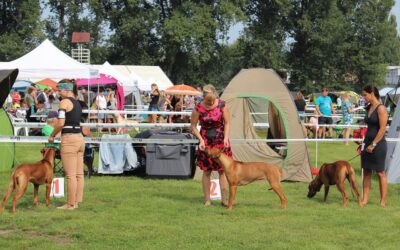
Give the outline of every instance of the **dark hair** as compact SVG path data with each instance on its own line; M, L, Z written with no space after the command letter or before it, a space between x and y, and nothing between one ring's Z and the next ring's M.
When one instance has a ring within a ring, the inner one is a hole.
M379 92L377 88L373 85L368 85L364 87L363 90L364 91L370 94L373 93L375 97L379 100L380 98Z

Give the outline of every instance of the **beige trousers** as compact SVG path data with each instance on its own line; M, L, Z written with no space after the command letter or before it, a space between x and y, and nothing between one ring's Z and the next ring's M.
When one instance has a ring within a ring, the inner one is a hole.
M81 133L68 133L61 136L61 159L67 180L67 202L71 207L83 201L84 177L83 157L84 153L85 145L83 137Z

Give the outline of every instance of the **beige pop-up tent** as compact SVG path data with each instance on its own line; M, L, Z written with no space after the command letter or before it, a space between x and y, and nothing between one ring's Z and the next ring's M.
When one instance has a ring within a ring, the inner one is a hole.
M258 68L256 69L246 69L242 70L233 78L224 91L221 97L226 102L231 114L231 127L230 136L231 140L236 139L258 139L262 138L279 139L298 139L305 138L294 102L289 91L281 79L275 71ZM232 142L232 149L235 160L246 162L269 162L281 167L283 171L283 180L309 182L312 178L311 170L307 148L305 142L292 142L276 144L277 143L236 143ZM263 128L257 127L257 124L264 124Z

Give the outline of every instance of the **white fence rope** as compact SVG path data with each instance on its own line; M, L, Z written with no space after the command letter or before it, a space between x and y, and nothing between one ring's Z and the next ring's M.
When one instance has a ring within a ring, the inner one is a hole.
M198 139L159 139L125 138L111 138L89 137L85 137L84 139L86 143L120 143L125 142L136 144L145 144L149 143L166 144L170 144L183 143L187 144L198 143ZM270 143L293 143L300 142L298 143L311 142L362 142L362 139L358 138L351 138L347 139L343 138L316 139L303 138L295 139L236 139L232 138L234 139L230 139L231 144L247 144ZM0 135L0 142L29 143L43 143L48 142L48 137L44 136L8 136ZM399 142L400 138L386 138L386 142ZM57 144L62 140L58 137L54 139Z
M82 123L79 125L91 128L149 128L190 128L191 124L189 123L142 123L131 121L128 123L121 124L117 123ZM349 128L366 128L368 125L355 125L333 124L330 125L326 124L317 124L305 123L304 126L316 127ZM40 128L44 127L47 123L39 122L13 122L13 126L19 127L36 128ZM253 123L253 127L269 127L269 123Z
M127 114L146 115L150 114L165 115L185 115L190 116L192 112L190 111L154 111L134 110L88 110L86 109L81 111L84 113L91 114Z
M132 121L129 122L131 123L118 124L120 123L81 123L80 125L85 127L92 128L188 128L190 127L190 123L136 123ZM33 122L15 122L17 123L13 123L13 126L19 127L36 128L40 128L44 127L47 123Z

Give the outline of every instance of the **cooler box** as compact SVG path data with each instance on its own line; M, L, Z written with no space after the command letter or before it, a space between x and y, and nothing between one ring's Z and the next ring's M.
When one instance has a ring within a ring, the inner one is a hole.
M146 175L150 177L167 178L176 178L180 179L185 178L193 178L195 171L195 154L197 145L188 143L165 144L159 143L152 143L146 145ZM138 138L159 139L194 139L195 137L190 133L184 133L168 130L151 130L140 134L137 136Z

